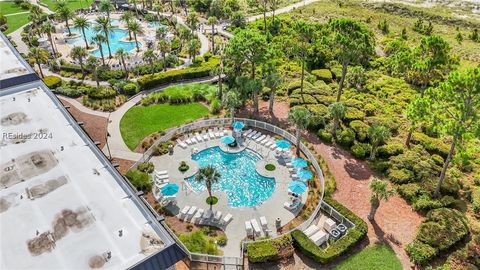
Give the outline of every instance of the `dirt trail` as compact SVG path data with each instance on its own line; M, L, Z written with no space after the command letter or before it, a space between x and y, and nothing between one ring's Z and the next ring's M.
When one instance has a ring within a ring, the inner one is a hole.
M415 212L403 199L396 195L391 198L386 202L382 202L376 214L376 222L369 222L367 216L370 209L370 196L369 183L373 173L369 168L366 162L355 159L349 152L335 145L328 145L320 141L315 134L309 133L304 135L307 140L315 145L315 151L323 157L326 162L331 173L335 178L337 188L333 195L335 199L351 210L367 222L369 228L368 235L368 243L374 243L379 241L387 243L391 246L401 261L404 269L408 269L413 266L405 252L404 247L413 240L417 229L423 219L420 215ZM268 122L275 123L284 126L292 126L287 120L289 108L288 103L282 102L275 103L273 116L268 113L268 102L260 101L260 114L261 118L270 120ZM245 116L251 114L251 111L244 111L239 114Z

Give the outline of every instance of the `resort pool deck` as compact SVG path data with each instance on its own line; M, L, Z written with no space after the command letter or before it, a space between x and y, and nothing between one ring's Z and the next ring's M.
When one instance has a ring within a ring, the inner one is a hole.
M221 248L226 256L238 256L240 253L240 242L247 237L245 229L245 221L255 219L258 221L261 216L265 216L268 222L268 228L271 232L272 237L276 235L275 219L280 218L282 227L296 217L302 206L291 212L283 207L283 204L289 200L288 189L288 184L291 180L288 169L282 165L274 154L274 151L256 143L251 140L247 140L244 144L248 149L245 151L253 151L263 156L255 165L270 163L276 166L276 170L268 172L257 167L257 171L262 175L270 178L274 178L275 186L271 195L264 201L255 206L249 207L232 207L229 203L229 196L223 191L214 189L212 194L220 199L217 204L212 206L213 211L221 211L224 216L229 213L233 215L233 219L226 227L222 227L228 238L228 242L226 246ZM192 191L193 188L187 185L184 179L193 176L197 173L199 166L197 162L192 159L191 153L194 148L199 151L219 146L225 148L220 141L220 139L213 139L206 142L201 142L183 149L177 145L174 148L173 154L168 154L160 156L154 156L149 160L154 163L156 171L166 170L169 175L170 183L175 183L180 186L180 190L176 195L177 206L168 205L167 207L172 213L177 215L184 206L195 206L198 208L209 209L210 206L205 202L209 192L205 190L198 192ZM186 173L181 173L178 169L180 161L186 161L190 168ZM306 203L308 192L302 196L302 203Z

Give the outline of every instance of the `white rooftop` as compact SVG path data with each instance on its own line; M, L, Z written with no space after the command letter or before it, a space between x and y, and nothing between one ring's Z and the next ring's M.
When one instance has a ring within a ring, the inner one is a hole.
M56 105L51 94L38 87L30 87L24 90L4 92L0 97L0 245L0 269L87 269L100 266L100 269L126 269L165 247L154 228L149 225L147 217L125 190L125 186L119 181L91 147L69 120Z
M8 79L9 78L14 77L25 74L30 73L24 65L16 55L12 51L4 40L0 37L0 57L1 61L0 68L0 80Z

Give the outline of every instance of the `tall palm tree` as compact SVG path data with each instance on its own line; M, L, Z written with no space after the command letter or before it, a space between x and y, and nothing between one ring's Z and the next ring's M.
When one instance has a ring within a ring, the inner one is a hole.
M217 172L217 170L212 166L205 166L207 167L200 168L194 181L205 184L206 187L209 194L210 202L213 202L212 201L212 186L217 183L218 183L221 177L221 174ZM210 203L210 207L212 207L212 204Z
M118 60L119 59L124 69L126 79L128 79L129 74L125 60L128 59L129 55L128 54L123 48L119 48L116 52L116 56Z
M190 57L192 60L193 61L195 59L196 55L197 52L200 47L201 46L199 41L195 38L194 38L190 40L188 44L188 50Z
M370 221L374 220L374 219L376 212L380 205L380 202L383 200L387 201L394 193L394 191L388 189L387 183L377 178L373 178L369 186L372 193L370 198L371 206L370 212L367 217Z
M133 21L129 23L127 27L133 33L136 46L137 53L138 52L140 51L138 42L137 37L137 35L143 33L143 29L142 29L140 24L138 22L134 21Z
M166 54L171 52L171 45L168 41L164 40L160 40L157 47L160 52L162 56L163 64L163 70L165 71L167 67L166 58Z
M85 76L84 62L83 60L88 56L87 51L84 47L76 46L71 50L70 55L70 57L73 59L77 59L79 62L83 76L83 79Z
M372 160L376 159L375 158L376 151L379 145L386 141L391 135L389 128L386 127L381 125L372 125L368 130L368 136L372 145L371 153L370 158Z
M47 34L48 39L51 46L52 52L52 53L55 57L56 53L54 41L52 37L52 33L55 33L55 28L51 23L51 22L47 20L42 24L41 29L42 32Z
M101 0L99 4L99 9L101 12L105 12L107 13L107 17L110 21L110 12L115 9L114 5L112 4L111 0ZM111 24L111 21L110 22Z
M28 55L29 60L37 64L40 74L41 78L45 77L44 76L41 64L47 63L49 57L49 53L45 49L37 47L32 47L34 48L31 48L28 54Z
M93 78L96 82L97 88L97 90L100 86L97 73L98 64L98 60L97 58L93 56L89 56L87 59L86 64L87 68L92 71Z
M210 16L207 21L207 24L211 26L211 33L212 53L215 53L215 44L214 40L215 30L215 26L218 22L217 18L214 16Z
M166 36L168 33L168 28L166 27L159 27L156 31L156 37L158 40L162 40L166 38Z
M32 21L33 26L33 31L36 31L36 34L40 36L41 33L40 28L37 27L41 21L42 19L42 11L39 6L35 5L31 5L30 10L30 14L28 17L30 21Z
M307 109L303 108L294 108L292 109L291 109L288 115L288 119L293 122L296 126L296 149L297 147L296 153L298 157L300 153L301 133L303 129L307 128L310 122L310 113Z
M106 41L106 37L101 34L96 34L92 39L92 40L99 48L100 53L102 61L103 66L105 66L105 60L103 50L103 43L107 42Z
M233 90L231 90L227 92L223 100L223 102L224 106L228 108L230 111L230 113L232 124L234 120L234 117L235 109L241 105L242 103L239 96L237 92Z
M109 58L112 58L109 35L111 31L111 26L110 19L106 17L100 16L95 20L96 24L94 28L97 33L103 33L105 38L106 43L108 48L109 54Z
M196 30L197 27L199 22L198 15L195 11L193 11L189 13L186 19L186 23L187 25L190 29L192 33Z
M340 121L340 120L344 118L346 113L346 107L340 102L336 102L331 104L330 104L328 108L329 110L329 116L333 119L332 134L336 139L337 132L336 134Z
M132 21L133 17L133 16L132 12L128 11L125 11L120 17L120 21L123 21L128 27L128 24ZM129 40L133 40L132 39L131 31L127 28L129 35Z
M91 26L90 20L89 22L86 17L81 16L74 18L74 25L75 27L80 29L82 33L84 41L86 46L84 47L89 50L89 46L85 31L85 30L90 28Z
M71 19L74 15L74 14L70 8L66 5L61 4L64 2L59 2L58 6L57 4L56 15L65 22L65 25L68 31L68 35L71 36L71 31L69 23L69 19Z
M151 73L154 73L154 67L153 62L157 59L157 55L155 53L152 49L147 49L143 54L142 59L145 61L150 65L151 69Z
M273 115L273 108L276 90L281 85L282 81L282 79L279 73L275 72L268 75L265 80L265 86L269 88L270 89L269 106L269 113Z

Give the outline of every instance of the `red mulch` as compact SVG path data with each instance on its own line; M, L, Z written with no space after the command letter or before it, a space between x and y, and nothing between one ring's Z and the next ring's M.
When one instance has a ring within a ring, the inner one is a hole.
M97 141L100 142L99 148L102 149L106 143L107 125L107 118L103 117L82 112L76 108L67 101L60 99L61 102L66 106L71 106L68 110L73 117L74 117L77 122L83 122L83 128L87 134L91 137L93 141Z
M117 170L122 174L125 174L131 167L135 162L134 161L117 158L113 158L111 161L111 163L116 164L118 164Z
M405 200L396 195L391 198L386 202L382 202L376 214L376 222L369 222L367 216L370 209L370 190L368 185L373 174L366 162L356 159L347 151L336 145L329 145L321 142L315 134L308 133L304 135L307 140L315 145L315 151L323 157L326 162L331 173L335 177L337 190L333 194L334 198L366 221L369 227L368 238L369 243L374 243L380 241L389 244L393 249L401 261L404 268L411 268L413 264L410 261L404 249L406 245L412 241L418 227L424 219L410 207ZM285 102L276 102L274 108L274 115L268 114L268 102L260 101L260 117L280 126L290 126L290 130L294 129L287 120L289 108L289 104ZM247 109L239 113L240 116L247 116L251 115L253 111L251 109Z

